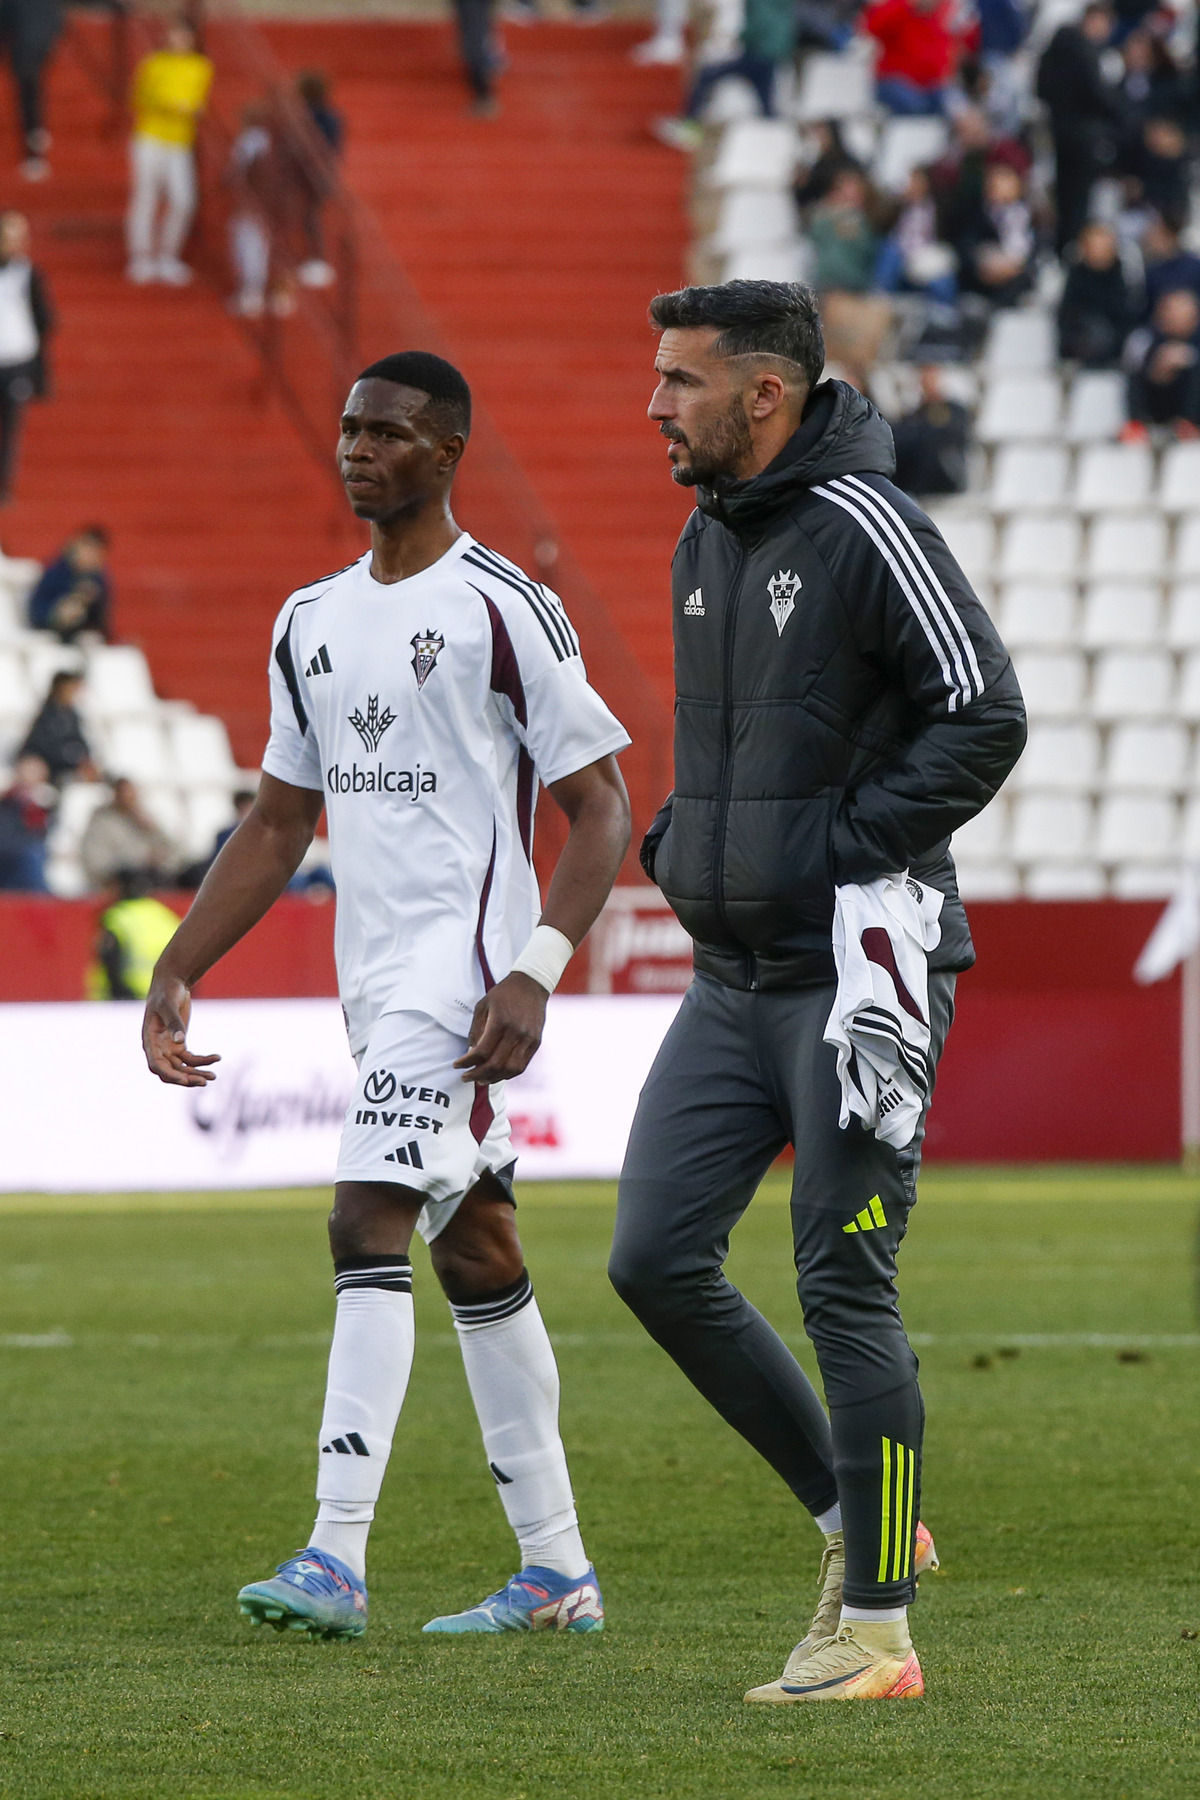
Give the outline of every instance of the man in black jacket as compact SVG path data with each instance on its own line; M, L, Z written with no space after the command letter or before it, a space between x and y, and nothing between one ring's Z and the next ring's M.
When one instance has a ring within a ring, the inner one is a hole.
M1111 38L1115 20L1113 10L1101 0L1092 0L1077 23L1064 24L1056 31L1042 55L1036 77L1037 96L1048 107L1055 157L1056 246L1060 253L1075 240L1087 216L1091 190L1096 180L1115 164L1118 139L1127 115L1119 89L1105 79L1101 54Z
M657 297L650 318L662 332L651 416L667 439L675 480L700 490L672 567L676 674L675 790L647 833L642 861L694 939L696 976L643 1089L623 1172L610 1275L618 1291L693 1383L780 1474L828 1537L817 1616L779 1680L751 1692L751 1700L900 1697L924 1691L905 1616L930 1539L918 1526L923 1406L895 1292L896 1255L913 1201L922 1132L899 1152L854 1120L842 1131L835 1049L822 1040L836 985L831 939L836 887L906 870L944 895L941 942L928 961L934 1061L952 1016L955 975L974 960L947 839L993 797L1020 753L1026 732L1020 692L1004 647L931 521L892 484L892 434L871 404L843 382L819 382L825 354L813 294L797 284L735 282ZM730 1234L769 1165L789 1141L795 1147L792 1216L799 1297L821 1371L830 1419L790 1350L722 1274Z

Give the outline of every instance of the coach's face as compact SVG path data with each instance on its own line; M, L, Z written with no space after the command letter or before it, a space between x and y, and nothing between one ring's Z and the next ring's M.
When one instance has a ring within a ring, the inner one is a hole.
M350 392L341 421L337 453L339 470L353 512L364 520L383 523L445 494L465 445L461 434L446 435L430 415L429 396L421 391L376 377L356 383Z
M716 328L670 329L663 333L655 361L658 382L647 413L668 441L672 478L683 486L711 486L721 479L738 480L752 476L760 468L760 441L788 402L789 388L779 374L754 355L718 357L713 351L720 332Z

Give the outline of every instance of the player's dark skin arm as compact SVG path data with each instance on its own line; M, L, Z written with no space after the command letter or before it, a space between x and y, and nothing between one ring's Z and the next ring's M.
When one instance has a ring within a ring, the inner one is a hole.
M204 880L188 913L158 961L147 1000L143 1024L143 1045L149 1067L166 1084L200 1088L216 1077L210 1066L220 1059L214 1055L194 1055L185 1047L193 985L263 917L290 881L311 842L324 803L321 792L289 785L264 773L254 807L226 843Z
M540 923L558 929L577 948L597 918L620 869L630 839L630 811L626 790L614 756L608 756L550 785L549 791L569 821L569 834L552 878ZM465 1071L462 1079L486 1086L524 1073L541 1042L548 994L531 976L514 972L490 989L475 1010L466 1054L453 1065Z

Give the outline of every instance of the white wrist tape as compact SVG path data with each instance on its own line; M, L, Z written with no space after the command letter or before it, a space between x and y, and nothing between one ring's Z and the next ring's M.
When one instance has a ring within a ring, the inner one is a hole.
M574 952L574 946L566 935L555 928L545 925L538 925L514 964L512 971L524 973L539 983L550 993L554 992Z

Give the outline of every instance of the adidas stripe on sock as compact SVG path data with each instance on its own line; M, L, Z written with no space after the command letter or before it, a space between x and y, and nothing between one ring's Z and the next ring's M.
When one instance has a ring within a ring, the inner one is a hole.
M319 1443L317 1493L319 1511L309 1545L335 1554L362 1578L365 1570L366 1543L412 1366L414 1343L411 1261L404 1255L344 1258L335 1262L336 1315Z
M555 1358L526 1272L515 1283L477 1302L451 1305L468 1381L483 1436L485 1455L506 1515L518 1539L523 1565L551 1568L569 1579L584 1576L589 1566L579 1530L566 1460L558 1428L559 1384Z

